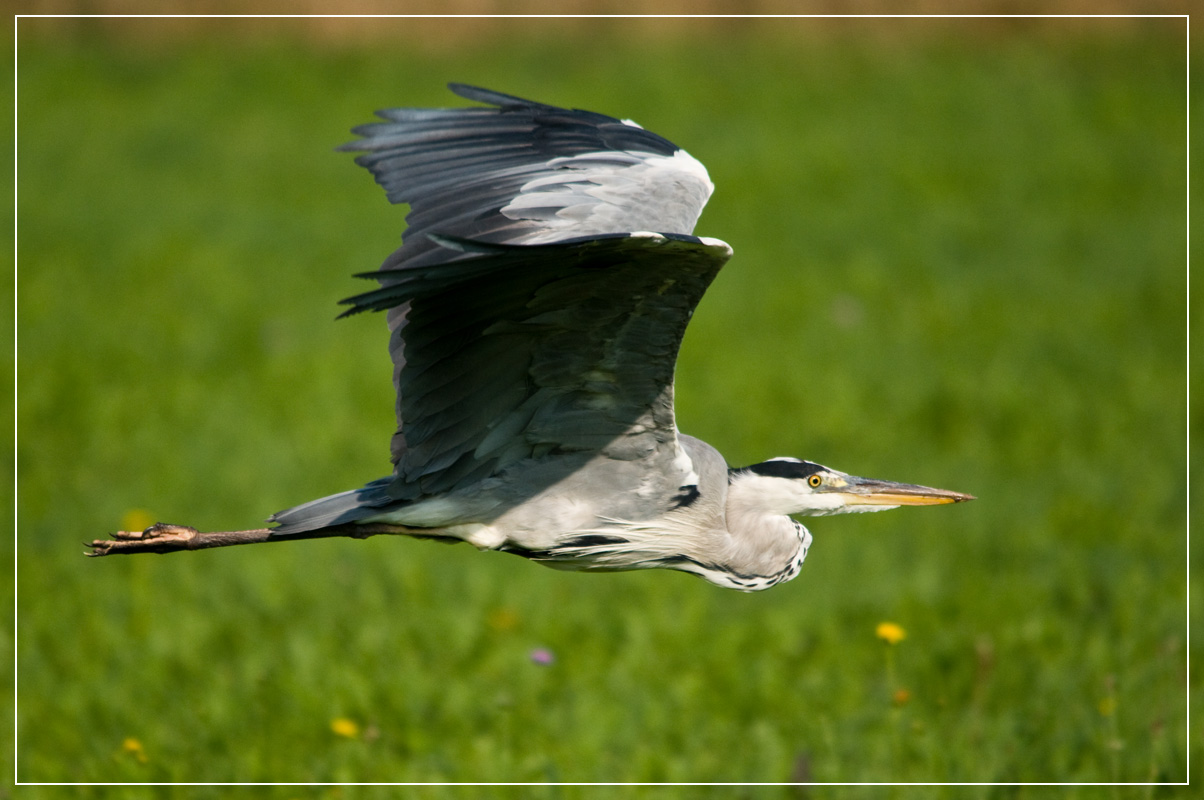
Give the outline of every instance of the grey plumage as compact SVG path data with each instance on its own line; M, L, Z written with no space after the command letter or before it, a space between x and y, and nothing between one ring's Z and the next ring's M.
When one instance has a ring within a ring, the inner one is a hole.
M672 407L676 355L695 306L732 251L725 243L689 235L713 187L702 165L670 142L627 121L454 84L453 92L495 107L379 111L385 121L354 129L363 138L348 145L394 201L411 205L402 246L373 274L380 287L345 300L347 312L388 311L399 424L392 443L393 474L358 488L274 514L276 537L348 523L386 523L517 554L560 568L607 570L664 567L696 573L718 584L745 590L761 589L795 577L810 544L810 533L787 515L894 507L883 500L857 501L856 478L815 465L828 483L814 486L813 473L783 478L782 471L730 470L716 450L677 431ZM952 502L968 496L900 484L879 484L877 494L896 502Z

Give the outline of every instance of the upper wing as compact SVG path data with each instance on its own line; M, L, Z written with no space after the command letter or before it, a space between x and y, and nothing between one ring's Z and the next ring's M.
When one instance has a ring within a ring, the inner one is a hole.
M448 109L391 109L377 112L387 122L365 124L352 130L363 138L340 148L364 153L355 162L370 170L392 202L410 204L402 247L383 263L382 271L447 260L448 254L426 237L429 232L497 243L532 243L599 234L645 230L689 234L713 189L705 167L671 142L632 123L588 111L564 109L460 84L448 85L457 95L496 106Z
M703 166L669 141L632 123L588 111L565 109L452 83L454 93L495 107L448 109L397 109L377 112L385 121L355 128L361 139L342 148L364 152L355 161L370 170L393 202L410 204L403 245L373 274L383 288L351 299L349 312L388 309L399 425L391 448L398 478L389 492L398 498L440 492L490 474L519 458L559 449L599 449L645 425L644 439L672 433L672 372L688 316L730 251L725 244L686 237L659 239L627 236L634 231L689 234L713 188Z
M671 458L678 451L673 412L673 373L678 350L692 311L731 252L724 242L679 236L617 234L560 243L523 246L497 245L433 236L438 246L461 259L400 271L389 285L348 300L354 311L388 309L404 303L409 310L404 340L405 367L397 374L403 447L395 453L397 478L387 492L395 500L446 491L491 475L518 460L554 452L601 451L617 459L640 459L659 452Z

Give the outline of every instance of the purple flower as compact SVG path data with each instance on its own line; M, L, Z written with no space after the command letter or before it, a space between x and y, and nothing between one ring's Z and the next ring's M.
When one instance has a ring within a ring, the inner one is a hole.
M533 663L541 665L551 665L555 660L554 654L549 650L545 648L536 648L530 652L530 658Z

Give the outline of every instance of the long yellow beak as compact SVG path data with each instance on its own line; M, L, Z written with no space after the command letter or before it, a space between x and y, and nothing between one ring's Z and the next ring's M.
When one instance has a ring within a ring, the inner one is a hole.
M972 495L924 486L854 477L849 476L846 486L835 489L847 498L850 505L883 505L887 506L948 504L977 499Z

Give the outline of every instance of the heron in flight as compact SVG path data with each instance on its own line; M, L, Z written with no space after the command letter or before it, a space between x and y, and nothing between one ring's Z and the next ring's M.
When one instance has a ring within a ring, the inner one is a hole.
M141 549L187 549L218 544L388 532L469 543L481 549L511 553L560 569L609 571L664 568L692 573L722 587L756 592L796 577L813 538L793 516L836 514L965 501L969 495L922 486L863 478L788 456L731 469L715 447L677 431L672 384L678 350L693 310L733 250L723 241L690 235L714 187L703 165L672 143L629 120L553 106L455 83L450 90L482 107L384 110L379 121L353 129L362 138L347 145L395 203L410 205L402 245L371 276L380 287L346 300L345 316L365 311L387 311L398 426L392 441L392 475L276 513L262 530L213 534L161 523L113 542L93 542L95 554Z

